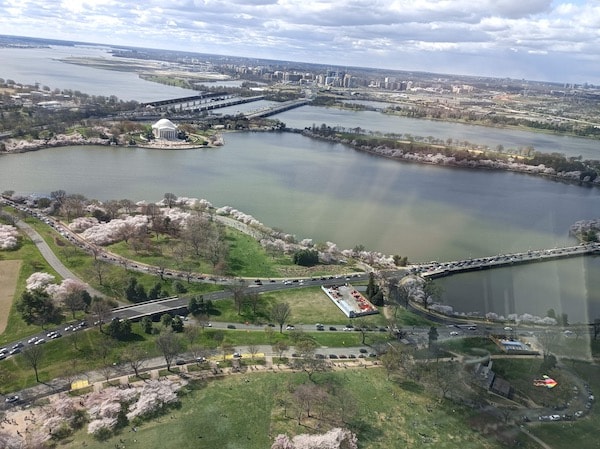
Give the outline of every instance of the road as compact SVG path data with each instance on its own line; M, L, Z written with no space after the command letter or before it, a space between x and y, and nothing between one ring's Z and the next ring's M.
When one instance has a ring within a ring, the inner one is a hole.
M36 246L44 258L57 273L64 279L72 279L87 285L87 284L72 272L61 262L38 232L29 225L21 220L17 220L16 225L17 227L25 232ZM93 296L104 297L105 295L99 291L88 285L87 291Z

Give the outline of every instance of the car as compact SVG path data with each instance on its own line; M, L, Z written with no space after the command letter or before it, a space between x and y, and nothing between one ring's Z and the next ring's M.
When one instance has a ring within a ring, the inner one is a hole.
M268 323L267 326L270 327L275 327L275 324L273 323Z
M342 359L346 359L349 357L347 356L348 355L343 354L339 355L339 358Z
M236 329L236 326L232 324L228 324L227 327L227 329Z
M7 356L7 354L5 353L0 353L0 360L4 360Z
M21 349L17 347L18 348L14 348L10 350L8 354L10 355L14 355L20 353L21 351Z
M28 340L28 344L33 344L41 337L36 337L38 336L34 337L33 337Z
M41 338L37 339L34 343L34 345L38 345L46 343L46 340L44 338Z
M15 344L12 348L12 349L23 348L24 346L25 345L21 342L19 342Z
M316 329L321 331L324 330L324 325L319 323L316 324Z
M460 334L456 331L451 331L450 334L450 336L457 336Z
M373 358L377 357L377 354L375 353L369 353L369 357Z
M355 359L357 358L356 355L352 354L351 354L347 357L350 359Z
M286 328L286 330L295 330L295 326L293 325L287 325Z
M69 325L64 328L65 333L66 332L73 331L75 326L71 325Z
M363 348L360 348L359 351L360 353L365 354L368 352L367 349Z
M335 354L329 354L329 358L332 359L336 359L339 357Z
M512 331L513 329L513 328L509 326L505 326L507 327L504 327L504 331Z
M203 363L207 361L208 360L204 357L200 356L201 357L196 357L196 359L195 359L197 363Z
M50 339L56 339L61 337L63 335L58 332L53 333L50 337Z
M236 358L242 358L242 354L238 352L234 352L236 353L233 353L233 357Z
M337 331L337 328L333 326L330 326L329 329L329 331Z
M342 329L345 331L352 331L353 329L353 327L351 327L347 326Z
M184 365L186 363L185 360L181 359L177 359L176 361L176 365Z
M18 401L19 401L19 396L17 395L6 396L5 401L7 403L14 403Z

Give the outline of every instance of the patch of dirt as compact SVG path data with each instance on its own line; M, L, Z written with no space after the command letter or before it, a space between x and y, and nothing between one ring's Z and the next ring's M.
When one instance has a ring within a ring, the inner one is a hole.
M6 261L0 261L0 335L4 332L6 328L8 317L14 298L16 287L22 260L8 260Z

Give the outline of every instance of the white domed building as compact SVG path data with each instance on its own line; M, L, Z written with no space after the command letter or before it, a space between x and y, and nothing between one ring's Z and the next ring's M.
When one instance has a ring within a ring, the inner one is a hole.
M152 131L154 135L157 139L173 140L177 140L178 128L174 123L164 117L152 125Z

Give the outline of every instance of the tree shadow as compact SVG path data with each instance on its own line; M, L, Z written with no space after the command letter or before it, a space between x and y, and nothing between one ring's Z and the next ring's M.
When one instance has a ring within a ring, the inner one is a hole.
M398 386L404 390L408 392L419 394L422 394L425 390L423 386L413 381L409 380L403 380L397 382Z

